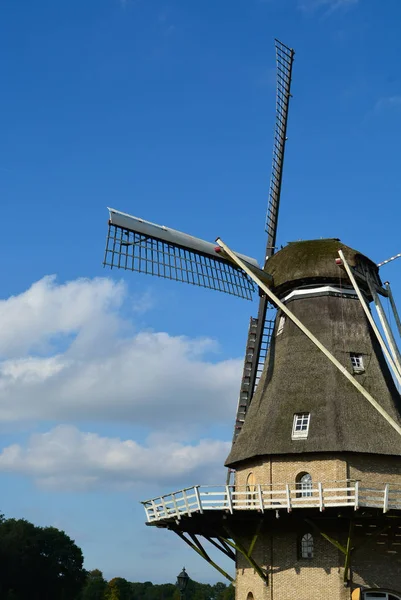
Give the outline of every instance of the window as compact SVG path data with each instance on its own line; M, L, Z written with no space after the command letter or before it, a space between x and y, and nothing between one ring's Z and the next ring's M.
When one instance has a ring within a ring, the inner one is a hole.
M254 596L253 596L252 592L249 592L247 595L247 596L246 600L254 600Z
M301 473L297 476L296 481L297 497L310 497L313 495L312 484L312 478L310 474L305 472L306 473Z
M314 550L314 542L312 534L308 533L306 533L301 537L300 546L300 557L303 559L311 559L313 558Z
M352 366L354 372L362 372L366 369L364 369L363 356L360 354L354 353L350 353L350 357Z
M249 472L246 483L246 492L247 504L251 505L251 506L255 503L256 499L256 486L255 477L253 472Z
M283 331L285 323L285 316L281 316L279 320L276 336L280 335Z
M293 427L292 432L292 439L304 439L308 437L308 433L310 420L310 413L298 413L294 415Z

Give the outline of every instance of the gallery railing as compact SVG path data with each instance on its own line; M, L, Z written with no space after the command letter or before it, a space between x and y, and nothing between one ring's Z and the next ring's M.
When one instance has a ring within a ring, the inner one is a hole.
M290 511L301 508L317 508L322 512L325 508L347 506L352 507L356 510L360 507L372 507L382 509L384 513L392 509L401 509L401 490L390 484L384 484L380 487L365 487L360 481L348 480L346 481L322 482L315 483L310 487L306 486L300 487L296 484L240 486L231 485L221 486L194 486L142 502L147 516L148 523L174 518L179 519L183 516L210 511L226 511L232 514L236 511L251 510L263 511L274 510L285 510Z

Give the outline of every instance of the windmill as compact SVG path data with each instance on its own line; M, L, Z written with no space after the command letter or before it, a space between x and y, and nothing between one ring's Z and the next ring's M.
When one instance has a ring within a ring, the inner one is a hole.
M234 579L210 557L202 537L236 563L236 598L320 600L324 589L329 598L353 598L401 600L401 556L401 402L397 384L401 387L401 357L380 297L389 297L398 329L401 325L389 284L381 284L378 264L334 238L294 242L275 252L294 51L276 39L277 75L277 98L272 173L266 222L267 244L262 269L256 260L233 251L219 237L215 244L111 209L104 264L193 284L249 299L259 290L260 297L257 317L250 320L232 447L225 465L236 474L234 483L211 487L197 485L143 502L149 525L170 529L230 581ZM383 336L369 310L373 301L383 330Z

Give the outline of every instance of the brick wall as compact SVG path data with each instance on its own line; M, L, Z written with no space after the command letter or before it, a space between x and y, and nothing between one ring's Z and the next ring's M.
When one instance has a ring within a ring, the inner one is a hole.
M314 535L314 543L315 559L300 559L298 554L299 536L297 532L284 532L273 536L265 535L255 550L255 557L266 569L268 573L268 582L267 586L249 565L243 556L239 555L237 561L236 600L246 600L249 592L253 594L255 600L320 600L324 597L333 600L349 600L351 592L349 588L344 588L342 565L344 561L339 555L339 551L328 542L319 536Z
M299 559L299 548L300 528L306 528L301 509L295 509L292 514L300 517L293 531L281 530L279 521L273 532L261 535L254 549L254 557L269 573L269 583L265 584L241 554L237 559L237 581L236 600L246 600L250 591L256 600L321 600L322 594L331 600L350 600L352 589L358 586L388 589L401 593L401 523L393 521L391 530L369 538L372 532L379 531L382 525L377 525L376 531L370 521L359 520L361 529L357 533L351 565L352 586L348 588L344 587L343 577L344 555L315 531L310 531L314 539L315 551L313 559ZM386 483L391 484L391 489L401 491L401 457L349 454L335 455L318 454L305 456L278 456L249 461L236 471L236 486L245 486L248 476L252 471L255 484L271 484L274 489L295 483L298 473L309 472L313 482L344 481L348 478L360 480L362 486L382 488ZM347 534L347 527L342 531L340 522L332 536L345 545ZM244 544L247 548L251 541L244 539ZM364 517L362 508L357 514Z
M255 483L266 484L272 484L276 487L280 487L280 484L295 483L297 475L303 472L309 472L313 481L343 481L347 479L347 466L345 460L334 455L316 454L317 455L299 456L281 456L265 457L254 461L250 461L236 471L236 485L241 486L245 486L249 473L253 472L255 479Z
M377 588L390 589L401 594L401 555L399 546L394 546L392 542L393 535L388 531L377 539L371 540L360 540L356 541L351 563L352 573L352 581L354 586L364 586L367 588Z

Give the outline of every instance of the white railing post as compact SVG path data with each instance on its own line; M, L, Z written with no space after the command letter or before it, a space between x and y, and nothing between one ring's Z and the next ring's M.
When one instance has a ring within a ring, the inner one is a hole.
M385 484L384 495L384 500L383 511L385 514L388 510L389 491L389 484Z
M233 507L232 503L231 490L229 485L227 485L225 486L226 490L226 493L228 505L229 510L232 515L233 513Z
M323 493L322 483L318 481L319 504L319 510L322 512L324 510Z
M260 508L261 512L264 512L263 496L262 494L261 485L259 484L257 484L257 489L259 501Z
M164 514L166 518L168 515L168 510L163 496L161 497L160 498L164 511Z
M179 520L181 517L180 512L176 501L175 494L174 492L172 495L172 499L174 506L176 514Z
M355 482L355 493L354 508L356 511L359 507L359 482L357 479Z
M145 503L142 503L146 514L147 521L150 522L150 518L149 516L148 509Z
M195 494L197 500L200 513L203 514L203 512L201 500L200 496L199 489L200 486L194 486L194 490Z
M155 520L159 518L158 513L158 511L155 503L154 500L151 500L152 507Z
M183 489L182 492L185 505L187 510L187 514L190 516L191 516L191 512L190 509L186 492L186 489Z
M286 484L286 490L287 508L287 512L291 512L292 510L291 501L290 488L288 484Z

